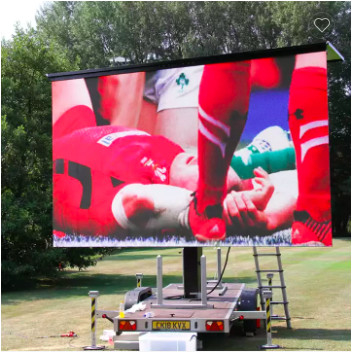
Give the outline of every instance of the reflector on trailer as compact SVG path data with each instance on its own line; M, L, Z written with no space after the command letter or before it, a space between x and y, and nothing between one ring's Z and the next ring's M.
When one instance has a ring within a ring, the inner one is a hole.
M135 331L137 329L136 325L136 321L132 320L128 321L123 320L119 321L119 330L124 331Z
M256 321L256 328L261 328L261 321L262 320L258 319ZM260 307L257 307L257 311L260 311Z
M206 330L209 331L223 331L224 329L224 325L223 321L206 321Z

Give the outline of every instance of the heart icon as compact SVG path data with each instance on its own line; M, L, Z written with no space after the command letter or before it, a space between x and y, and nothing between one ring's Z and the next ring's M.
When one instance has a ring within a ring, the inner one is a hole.
M317 18L314 20L314 24L317 29L321 32L323 33L330 25L330 20L327 18Z

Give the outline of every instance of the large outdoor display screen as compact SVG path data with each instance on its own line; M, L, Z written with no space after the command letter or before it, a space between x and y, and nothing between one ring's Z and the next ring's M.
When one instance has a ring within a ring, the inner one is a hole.
M242 246L257 245L284 246L299 245L328 246L332 245L327 84L327 62L325 50L296 54L212 63L142 70L130 73L108 72L104 75L72 77L52 82L53 113L53 234L55 246L119 247L130 246Z

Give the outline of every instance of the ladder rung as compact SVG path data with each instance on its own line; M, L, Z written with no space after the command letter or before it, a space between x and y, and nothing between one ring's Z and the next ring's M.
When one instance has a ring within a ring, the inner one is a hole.
M256 270L256 272L264 272L271 273L284 272L284 270L274 269L267 270L263 269L264 270Z
M271 316L271 320L281 320L286 321L291 319L292 318L288 318L281 316Z
M271 301L270 304L275 304L273 305L281 304L285 304L283 305L290 303L286 301Z
M277 253L262 253L260 254L253 254L253 256L281 256L280 252L279 254Z
M267 285L265 286L261 286L258 288L263 289L267 289L278 288L285 289L286 287L287 286L275 285L271 286Z

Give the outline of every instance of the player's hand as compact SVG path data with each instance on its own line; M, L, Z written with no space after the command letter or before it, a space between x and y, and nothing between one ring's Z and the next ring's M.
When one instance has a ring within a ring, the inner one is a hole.
M255 178L253 179L256 184L254 189L251 191L246 191L250 199L258 210L264 210L266 207L274 191L274 186L270 179L269 174L265 170L258 166L254 171Z
M223 217L228 227L234 227L238 230L258 230L260 229L265 230L267 227L267 219L264 213L258 210L255 205L250 198L245 192L239 192L231 191L226 197L223 203Z

